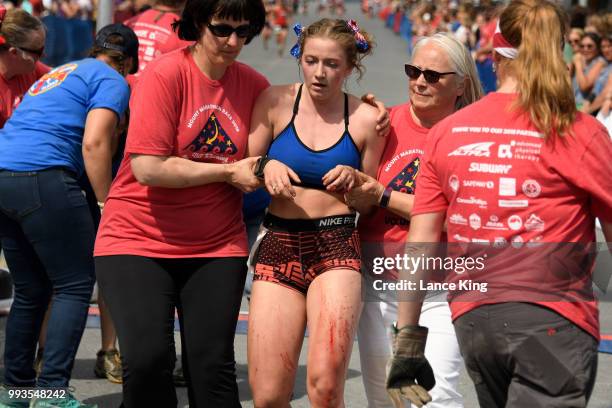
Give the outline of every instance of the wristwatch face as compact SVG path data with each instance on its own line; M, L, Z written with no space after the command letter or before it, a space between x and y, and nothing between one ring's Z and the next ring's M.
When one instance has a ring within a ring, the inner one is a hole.
M254 175L259 178L263 178L263 172L265 165L267 161L265 157L260 157L262 158L259 158L256 164L255 170L254 171Z

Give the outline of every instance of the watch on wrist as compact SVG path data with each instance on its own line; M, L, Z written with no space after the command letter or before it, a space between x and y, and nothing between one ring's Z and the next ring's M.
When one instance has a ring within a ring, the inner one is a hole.
M262 156L257 160L256 165L254 171L254 175L259 178L264 178L264 169L266 165L271 159L267 156Z
M393 191L392 188L388 187L384 190L379 202L379 207L383 208L387 208L388 207L392 191Z

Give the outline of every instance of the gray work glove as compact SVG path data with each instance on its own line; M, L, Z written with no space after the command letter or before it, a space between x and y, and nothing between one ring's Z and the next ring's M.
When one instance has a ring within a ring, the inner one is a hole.
M398 330L394 324L393 329L393 355L389 362L389 367L386 384L387 390L393 403L396 408L404 407L402 398L408 400L417 407L421 407L431 401L431 397L427 391L432 389L435 385L435 378L431 367L424 354L425 347L428 331L427 327L415 326L405 326Z

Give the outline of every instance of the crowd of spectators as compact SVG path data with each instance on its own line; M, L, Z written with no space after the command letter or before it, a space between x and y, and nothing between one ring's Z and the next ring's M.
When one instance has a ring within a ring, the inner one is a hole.
M496 79L492 58L492 40L497 24L499 14L505 2L439 0L433 1L411 0L362 0L362 10L369 18L381 18L388 27L407 41L407 52L410 53L414 44L421 38L439 32L450 32L471 51L476 62L485 93L496 89ZM580 6L574 6L569 10L571 28L564 45L564 57L572 76L578 110L595 115L602 111L602 116L607 116L612 96L612 21L612 11L590 9Z

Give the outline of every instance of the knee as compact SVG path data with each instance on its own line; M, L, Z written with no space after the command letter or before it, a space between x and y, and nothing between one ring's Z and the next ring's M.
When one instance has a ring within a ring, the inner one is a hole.
M53 289L56 296L65 297L69 297L73 299L85 300L88 304L92 293L95 282L95 274L89 272L72 276L72 277L54 281L53 284Z
M255 408L276 408L274 407L284 408L288 407L292 396L294 377L290 376L284 376L281 378L276 375L265 375L257 374L257 370L249 369L249 382L253 395L253 403Z
M330 371L322 372L309 374L308 378L307 387L308 395L312 406L321 407L336 407L341 405L343 394L343 383L342 376Z
M15 303L22 305L26 305L34 307L47 307L52 295L52 288L50 283L40 282L31 282L26 285L15 285L14 294Z
M146 347L139 350L122 350L122 360L126 377L135 382L143 381L155 377L162 377L166 376L171 377L174 364L174 357L165 348L153 347Z
M290 402L291 394L287 395L280 390L273 387L265 387L252 387L253 393L253 404L255 408L284 408L288 407Z

